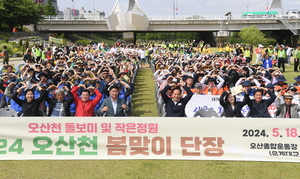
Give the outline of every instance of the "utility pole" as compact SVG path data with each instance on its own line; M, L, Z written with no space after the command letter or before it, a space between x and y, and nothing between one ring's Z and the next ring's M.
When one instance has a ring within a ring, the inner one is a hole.
M175 0L173 0L173 17L175 20Z
M249 12L249 0L247 0L247 12Z

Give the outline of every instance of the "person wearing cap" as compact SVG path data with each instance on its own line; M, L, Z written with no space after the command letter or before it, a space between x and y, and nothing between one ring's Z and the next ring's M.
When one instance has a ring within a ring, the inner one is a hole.
M276 79L277 82L273 84L275 88L275 91L280 92L281 92L281 96L282 95L286 92L288 85L288 84L284 82L287 81L283 75L281 75L277 78Z
M187 104L193 95L193 93L188 87L181 84L172 83L168 85L160 92L163 100L166 105L166 117L186 117L185 110L185 108ZM182 98L182 89L179 87L182 86L183 88L187 93L187 95L186 96ZM172 96L170 98L167 94L167 93L170 89L171 91Z
M266 54L271 58L269 59L273 60L275 56L275 51L273 45L268 45L270 46L266 49L265 54Z
M161 64L159 67L159 68L153 75L154 78L156 78L161 75L165 75L169 74L169 70L167 70L165 65Z
M277 97L276 102L277 113L279 118L299 118L299 114L298 113L300 110L299 102L300 98L299 98L300 96L298 96L298 103L296 104L292 104L293 96L292 94L287 92L283 96L284 103L282 105L281 102L281 93L279 93Z
M73 87L71 91L74 97L74 102L76 106L76 111L75 116L80 117L90 117L95 115L94 109L95 107L99 102L102 96L102 95L97 88L96 90L94 87L90 87L86 88L85 85L81 84L81 85ZM94 91L96 95L96 97L92 100L90 100L90 93L89 89L92 88ZM78 94L77 94L80 87L84 88L84 89L81 93L81 98L79 98Z
M292 85L295 87L296 87L298 92L300 92L300 75L299 75L295 78L293 79L297 82Z
M223 78L218 75L207 75L203 77L200 83L202 84L202 89L204 94L209 95L218 95L218 90L224 85L225 81ZM219 84L217 86L215 85L216 81L215 77L219 80ZM204 83L207 81L207 84Z
M277 92L273 90L275 89L275 88L273 84L272 83L268 83L266 86L266 88L275 94L277 94ZM268 93L263 94L266 96L264 97L270 97Z
M280 69L282 66L282 71L285 72L285 66L287 55L285 49L284 50L282 46L279 46L278 49L277 53L278 61L278 68Z
M245 100L248 101L247 103L250 109L248 116L251 117L263 117L270 118L271 116L268 112L268 107L273 103L276 98L276 95L272 92L266 88L260 87L252 87L257 89L254 92L254 98L252 101L249 97L249 93L250 93L252 89L248 89L247 93L244 96L244 98L248 98ZM270 98L265 100L262 99L263 95L263 91L265 91L269 94Z
M102 103L100 108L97 112L98 115L102 115L106 112L106 116L110 117L117 116L127 116L127 112L131 109L125 104L125 100L121 98L119 98L120 89L118 86L114 85L112 85L109 90L109 94L110 96L108 98L104 99L103 103Z
M198 83L195 83L194 87L195 88L190 90L192 91L194 95L204 95L206 94L202 93L202 86L200 82L196 82Z

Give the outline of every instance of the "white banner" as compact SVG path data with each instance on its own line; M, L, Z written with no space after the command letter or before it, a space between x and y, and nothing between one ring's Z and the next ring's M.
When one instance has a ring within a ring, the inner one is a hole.
M187 117L193 117L195 112L200 109L204 108L208 108L212 109L217 112L217 113L220 117L223 111L224 111L222 106L221 106L219 102L220 96L216 95L217 96L209 95L193 95L193 96L187 105L185 109L185 110ZM273 104L269 106L268 110L270 115L273 117L275 117L276 110L275 101ZM242 109L242 114L246 117L249 111L249 108L246 104ZM237 101L241 101L243 100L243 96L236 96Z
M0 120L0 160L34 160L38 159L61 160L88 159L152 159L219 160L262 161L272 161L299 162L299 149L300 128L299 119L287 119L269 118L265 119L245 118L44 118L8 118L2 117Z

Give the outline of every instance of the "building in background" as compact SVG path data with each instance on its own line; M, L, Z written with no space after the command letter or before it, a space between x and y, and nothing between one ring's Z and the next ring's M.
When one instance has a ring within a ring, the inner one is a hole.
M55 10L56 13L59 14L59 8L58 10L57 0L52 0L52 5L54 6ZM43 4L44 5L48 4L48 0L34 0L34 3L39 4Z
M95 12L90 11L86 11L85 12L84 7L81 7L80 11L79 9L79 14L80 18L91 19L101 19L105 17L105 13L104 11L102 12L97 11Z
M69 8L65 8L67 9L64 9L64 19L68 19L79 18L79 10Z

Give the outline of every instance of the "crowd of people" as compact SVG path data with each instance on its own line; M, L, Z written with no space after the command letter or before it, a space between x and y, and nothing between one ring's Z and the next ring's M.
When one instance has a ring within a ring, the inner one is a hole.
M4 64L0 69L0 73L1 77L0 82L0 108L9 107L17 112L18 116L49 116L53 117L62 116L126 116L131 114L131 95L134 89L134 81L139 67L140 53L133 45L123 46L119 43L109 46L104 43L85 46L76 45L60 47L55 45L46 47L36 45L29 49L27 51L23 58L24 62L15 66L10 64ZM48 51L41 51L46 48Z
M255 48L250 45L236 44L237 45L227 44L218 46L218 52L212 52L209 45L201 41L188 43L144 43L137 45L128 45L118 42L112 45L102 43L85 46L75 45L59 47L55 45L45 47L38 45L29 48L23 58L24 62L15 66L4 63L0 70L1 77L0 82L0 108L9 107L17 111L18 116L108 116L126 116L131 114L131 95L134 89L134 79L139 68L144 68L150 64L154 72L153 77L158 86L158 104L166 117L186 117L185 108L193 95L220 95L220 105L226 110L221 116L230 117L244 117L240 109L247 104L250 109L249 114L245 117L269 117L268 108L276 99L277 117L299 117L298 96L300 89L300 75L295 74L295 83L289 87L284 76L285 64L290 65L292 60L294 61L294 71L298 72L300 55L300 45L296 49L278 44L274 47L270 45L267 49L260 45ZM236 94L232 94L231 89L235 87L241 87L238 95L244 96L243 101L236 101ZM256 63L251 63L254 57Z
M299 117L298 113L300 109L297 107L299 103L300 81L300 76L295 72L294 84L288 85L284 76L285 68L285 64L291 65L291 58L294 62L294 71L298 73L300 54L300 46L294 49L288 46L277 44L274 48L271 44L267 49L262 45L258 45L256 49L249 45L238 44L234 45L230 44L222 45L218 47L218 52L212 53L209 44L200 43L196 46L190 44L167 53L162 53L163 47L157 47L153 60L154 64L153 69L154 70L153 79L157 82L158 90L158 104L164 108L160 114L167 117L176 116L187 116L182 111L193 95L220 95L220 104L224 110L221 116L230 117L271 117L268 111L268 107L276 100L277 111L276 116L290 118ZM246 116L241 113L241 109L247 104L250 110ZM233 87L239 87L239 94L232 94ZM243 101L237 101L235 96L244 96ZM252 64L252 58L256 62Z

